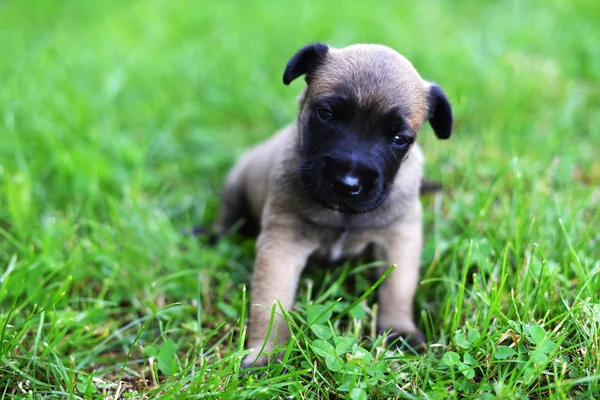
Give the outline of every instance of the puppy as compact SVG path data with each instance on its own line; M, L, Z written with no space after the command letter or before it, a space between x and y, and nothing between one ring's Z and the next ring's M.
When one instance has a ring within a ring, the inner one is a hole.
M292 310L299 278L310 256L331 262L357 256L372 244L376 258L398 266L378 288L379 307L378 328L379 332L392 331L393 335L411 338L413 343L424 343L424 335L417 329L413 317L413 300L418 282L423 239L422 228L422 211L419 195L423 172L423 154L415 141L417 133L425 121L429 121L438 139L450 138L453 120L451 106L440 87L422 79L411 63L395 51L385 46L360 44L338 49L318 42L302 48L289 61L282 76L285 85L305 74L307 86L299 97L300 110L295 122L246 152L230 172L224 186L218 230L222 235L237 221L244 218L246 232L258 233L255 264L251 292L250 328L248 346L251 352L242 363L243 367L267 364L267 353L289 340L289 331L277 304ZM272 307L277 307L272 329L270 325Z

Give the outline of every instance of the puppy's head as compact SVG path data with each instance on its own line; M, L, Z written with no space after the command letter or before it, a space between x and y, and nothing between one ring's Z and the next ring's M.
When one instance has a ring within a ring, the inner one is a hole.
M379 45L355 45L336 50L320 42L301 49L289 60L282 79L286 85L301 75L305 75L308 86L300 101L301 108L298 120L300 137L301 164L299 173L303 188L318 202L331 209L350 214L373 211L385 201L392 188L397 173L415 140L418 129L428 120L439 139L450 138L452 123L452 110L446 97L438 86L422 79L410 62L392 49Z

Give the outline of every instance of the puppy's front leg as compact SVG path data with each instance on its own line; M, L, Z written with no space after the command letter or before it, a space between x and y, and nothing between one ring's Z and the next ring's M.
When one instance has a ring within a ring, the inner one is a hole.
M413 347L419 347L425 344L425 337L416 327L413 317L413 302L419 279L420 263L423 243L422 220L422 208L418 199L412 206L404 219L392 227L390 235L386 238L382 254L390 265L395 263L396 267L380 286L378 291L379 305L378 330L383 331L392 330L392 339L398 336L406 338L409 345Z
M313 238L299 237L297 232L289 227L266 227L257 238L256 258L251 292L250 329L248 343L248 348L252 350L242 363L242 367L247 367L253 365L264 365L268 363L268 358L264 353L258 354L264 343L264 352L270 352L277 345L285 344L289 338L289 329L286 323L280 315L281 311L277 305L279 301L285 310L290 310L294 304L297 286L301 274L311 253L315 250L318 244ZM275 303L276 311L269 338L267 337L271 316L271 309Z

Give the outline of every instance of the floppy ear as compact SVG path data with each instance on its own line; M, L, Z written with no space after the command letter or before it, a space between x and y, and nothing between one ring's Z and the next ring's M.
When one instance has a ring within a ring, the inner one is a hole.
M433 129L436 135L440 139L447 139L451 136L453 120L452 109L450 104L446 96L440 87L435 84L431 85L429 100L429 122Z
M287 85L300 76L306 74L308 78L310 74L318 65L322 60L328 51L329 48L327 44L321 43L314 43L301 48L288 62L283 75L283 81L285 85Z

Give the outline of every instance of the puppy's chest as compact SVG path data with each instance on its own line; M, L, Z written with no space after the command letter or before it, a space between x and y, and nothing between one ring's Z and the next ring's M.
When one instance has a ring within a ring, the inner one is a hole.
M330 232L325 232L323 236L322 245L313 253L313 258L321 262L337 262L360 255L373 240L371 236L364 232L345 229L340 229Z

